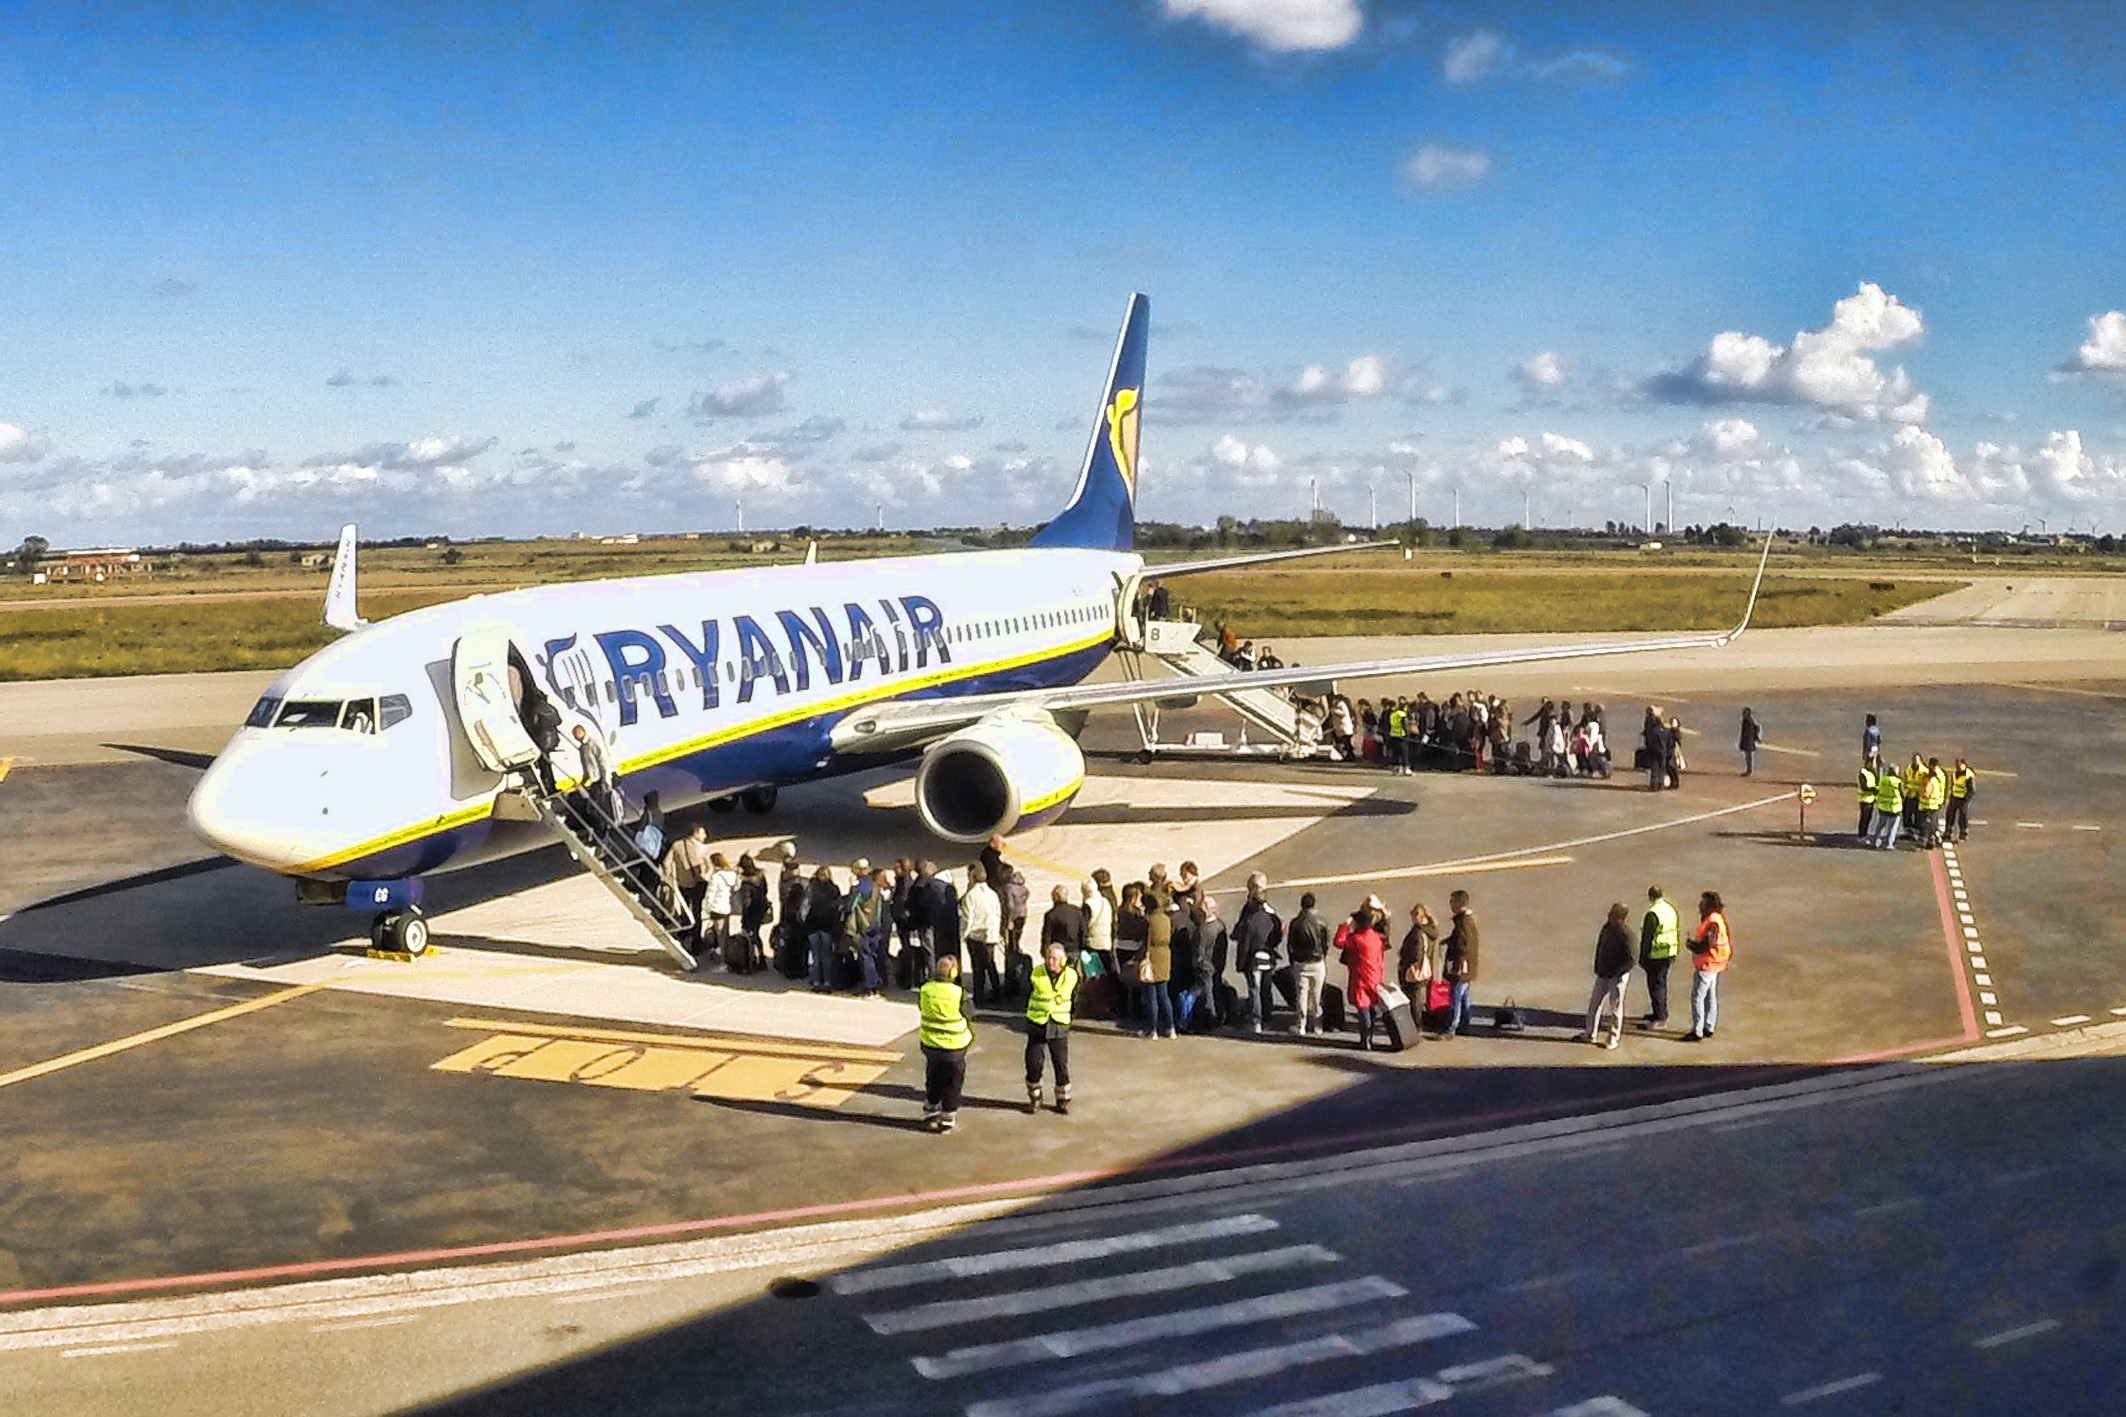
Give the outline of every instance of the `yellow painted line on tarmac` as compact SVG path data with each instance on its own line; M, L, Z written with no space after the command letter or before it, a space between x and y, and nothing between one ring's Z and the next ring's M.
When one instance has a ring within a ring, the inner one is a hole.
M889 1064L902 1060L903 1052L823 1042L755 1038L737 1035L655 1033L524 1021L459 1017L446 1020L446 1026L460 1029L502 1031L552 1037L718 1050L739 1054Z
M278 1005L332 987L332 982L318 982L295 986L277 992L54 1058L0 1075L0 1088L28 1081Z
M1272 884L1286 888L1296 888L1359 883L1378 880L1394 880L1451 875L1473 874L1569 864L1575 859L1569 855L1551 855L1494 861L1483 861L1460 865L1448 863L1352 873L1343 875L1295 879Z
M1037 868L1075 880L1086 880L1090 878L1090 873L1057 863L1023 850L1014 845L1011 849L1011 854L1020 860Z
M430 1066L437 1071L650 1092L688 1090L698 1097L830 1108L838 1106L883 1075L899 1055L872 1054L873 1061L761 1051L738 1051L727 1045L647 1034L629 1035L610 1030L583 1029L564 1032L499 1032Z
M11 756L0 756L0 781L4 781L15 762L15 758Z

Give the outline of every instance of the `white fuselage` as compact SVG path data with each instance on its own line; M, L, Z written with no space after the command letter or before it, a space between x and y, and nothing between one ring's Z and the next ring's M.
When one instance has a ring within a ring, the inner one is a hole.
M494 807L509 780L476 757L453 696L452 660L462 638L501 632L563 716L564 745L551 762L564 789L581 774L574 727L599 735L630 797L655 790L666 807L868 766L835 753L828 734L840 716L883 700L1046 688L1080 681L1106 657L1117 635L1117 594L1143 567L1133 552L1029 549L660 576L545 587L449 602L363 628L281 675L202 780L189 807L194 830L232 856L290 875L330 880L392 880L470 864L547 841L537 825L498 820Z

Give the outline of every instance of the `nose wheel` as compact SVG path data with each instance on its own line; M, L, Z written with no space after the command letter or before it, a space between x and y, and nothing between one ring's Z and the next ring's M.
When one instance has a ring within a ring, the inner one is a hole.
M371 929L371 944L378 950L418 957L427 953L430 943L430 926L424 915L417 907L404 910L381 912L373 918Z

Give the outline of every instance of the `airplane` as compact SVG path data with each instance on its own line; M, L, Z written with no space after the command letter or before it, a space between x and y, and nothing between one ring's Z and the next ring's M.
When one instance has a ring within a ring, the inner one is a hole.
M427 948L420 880L554 843L555 824L524 805L543 790L550 800L586 786L575 732L604 743L624 801L656 792L664 809L734 799L766 812L782 786L914 759L914 803L930 832L963 845L1043 825L1065 812L1086 777L1077 738L1090 709L1218 692L1172 679L1085 683L1116 647L1132 642L1140 583L1353 548L1317 547L1148 566L1133 544L1149 300L1131 295L1077 484L1066 507L1021 549L647 576L475 595L368 623L356 613L356 528L342 529L324 619L346 635L278 677L204 775L187 805L192 830L226 855L296 879L300 900L375 909L372 938L414 954ZM1621 642L1555 645L1250 672L1231 686L1258 689L1729 644L1747 627L1769 554L1769 537L1742 620L1732 631Z

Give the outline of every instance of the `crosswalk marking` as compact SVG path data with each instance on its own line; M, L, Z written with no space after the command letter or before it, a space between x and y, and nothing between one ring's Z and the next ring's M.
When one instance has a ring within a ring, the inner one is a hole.
M1554 1410L1543 1417L1649 1417L1645 1412L1614 1396L1603 1396Z
M973 1255L854 1271L832 1277L827 1285L835 1294L852 1295L930 1282L992 1274L1022 1268L1042 1268L1158 1249L1186 1243L1254 1235L1278 1229L1278 1222L1260 1214L1244 1214L1152 1230Z
M1387 1383L1286 1403L1257 1411L1251 1417L1385 1417L1446 1401L1460 1392L1553 1375L1554 1368L1519 1353L1447 1368L1429 1376Z
M1456 1313L1435 1313L1403 1319L1377 1328L1346 1334L1330 1334L1135 1376L1107 1379L1049 1391L977 1402L966 1408L967 1417L1059 1417L1133 1398L1183 1395L1247 1380L1270 1377L1299 1366L1373 1354L1474 1330L1476 1326Z
M876 1334L885 1335L916 1332L1005 1316L1023 1315L1102 1301L1145 1296L1230 1281L1242 1276L1339 1261L1341 1256L1321 1246L1309 1244L1100 1278L973 1299L941 1301L897 1311L865 1316L865 1322Z
M1367 1277L1113 1323L952 1350L942 1355L916 1357L910 1361L923 1376L937 1380L988 1370L1123 1348L1164 1339L1192 1336L1222 1329L1300 1316L1406 1295L1404 1287L1379 1276Z

